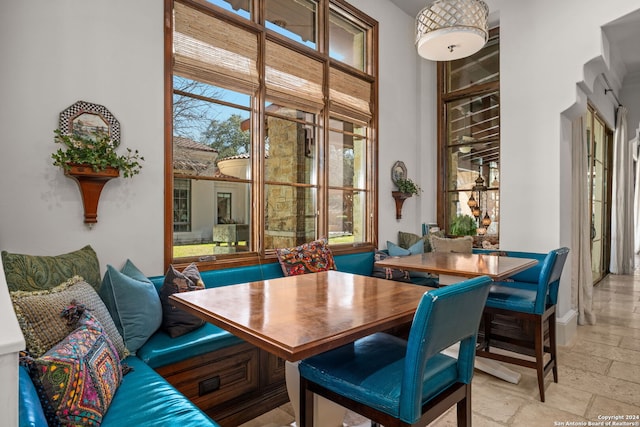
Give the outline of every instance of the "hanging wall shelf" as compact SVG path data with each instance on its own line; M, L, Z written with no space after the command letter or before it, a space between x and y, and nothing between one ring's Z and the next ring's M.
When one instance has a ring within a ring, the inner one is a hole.
M100 194L105 184L113 178L119 177L119 170L112 167L108 167L101 171L94 171L91 166L83 165L72 165L69 171L65 171L65 175L73 179L78 183L82 196L84 211L84 223L91 225L97 222L97 212Z

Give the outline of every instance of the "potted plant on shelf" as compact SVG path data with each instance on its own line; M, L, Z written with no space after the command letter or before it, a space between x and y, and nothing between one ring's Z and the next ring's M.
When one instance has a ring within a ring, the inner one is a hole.
M392 191L392 195L395 201L396 209L396 218L401 220L401 212L404 201L414 195L419 196L419 194L422 190L418 185L409 178L398 178L395 182L398 189L397 191Z
M97 132L87 136L76 134L63 134L58 128L55 132L54 141L63 145L66 149L60 148L52 155L53 165L62 167L66 173L72 171L74 167L79 166L90 168L95 172L100 172L112 168L118 171L117 177L121 171L124 177L131 177L139 173L142 166L140 162L145 160L137 150L126 149L127 154L119 155L116 150L120 144L113 140L104 132Z
M131 177L139 173L142 167L141 163L144 159L137 150L126 149L127 154L117 154L116 149L120 146L118 142L111 139L107 133L97 132L86 136L78 134L63 134L58 128L55 132L54 141L64 146L52 154L53 165L61 167L66 175L74 179L79 185L82 195L85 212L85 223L90 225L97 222L97 208L100 194L104 186L110 179L118 177L122 173L124 177Z

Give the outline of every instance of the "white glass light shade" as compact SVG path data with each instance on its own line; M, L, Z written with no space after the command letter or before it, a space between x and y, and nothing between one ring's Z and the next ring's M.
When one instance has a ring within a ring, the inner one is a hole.
M488 17L489 9L485 2L478 0L435 0L418 14L416 21L416 45L419 55L427 59L437 61L448 61L467 57L479 51L486 43L488 39Z

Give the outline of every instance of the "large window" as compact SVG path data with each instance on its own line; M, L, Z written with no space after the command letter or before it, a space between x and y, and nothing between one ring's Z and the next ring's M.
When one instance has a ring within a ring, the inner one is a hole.
M340 0L260 0L261 17L251 9L258 2L242 0L211 0L197 3L190 0L167 0L168 12L173 20L167 39L167 79L170 87L166 137L167 187L173 195L172 203L167 203L167 238L166 262L178 263L196 261L206 268L233 263L247 263L274 256L274 249L293 246L321 237L327 237L334 252L375 248L376 168L375 116L377 109L375 90L377 69L374 55L378 24Z
M489 42L483 49L470 57L438 64L439 92L439 162L438 221L440 226L450 233L453 225L460 216L470 215L476 223L478 235L494 244L498 241L500 199L499 195L500 179L500 102L499 79L499 49L498 30L491 30Z

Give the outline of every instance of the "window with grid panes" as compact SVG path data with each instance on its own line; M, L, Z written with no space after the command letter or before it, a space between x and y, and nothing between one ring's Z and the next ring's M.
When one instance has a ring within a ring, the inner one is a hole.
M499 67L499 29L492 29L488 42L483 49L469 57L438 64L439 110L439 144L438 223L449 234L454 220L461 215L471 216L477 224L478 235L492 243L497 243L499 234L500 202L500 110Z
M169 38L171 94L167 98L172 111L167 132L167 163L173 172L168 177L167 188L189 183L190 228L184 228L167 221L172 238L165 261L176 263L198 261L205 269L209 263L245 263L274 257L274 248L295 246L321 237L327 237L333 252L373 249L375 245L376 181L371 172L376 169L375 129L377 105L374 92L377 70L374 45L377 41L377 23L341 0L258 0L212 0L197 3L189 0L167 1L173 20ZM231 218L219 217L219 193L229 194ZM214 238L228 232L235 233L227 242L216 242ZM175 219L175 212L167 212L166 218Z

